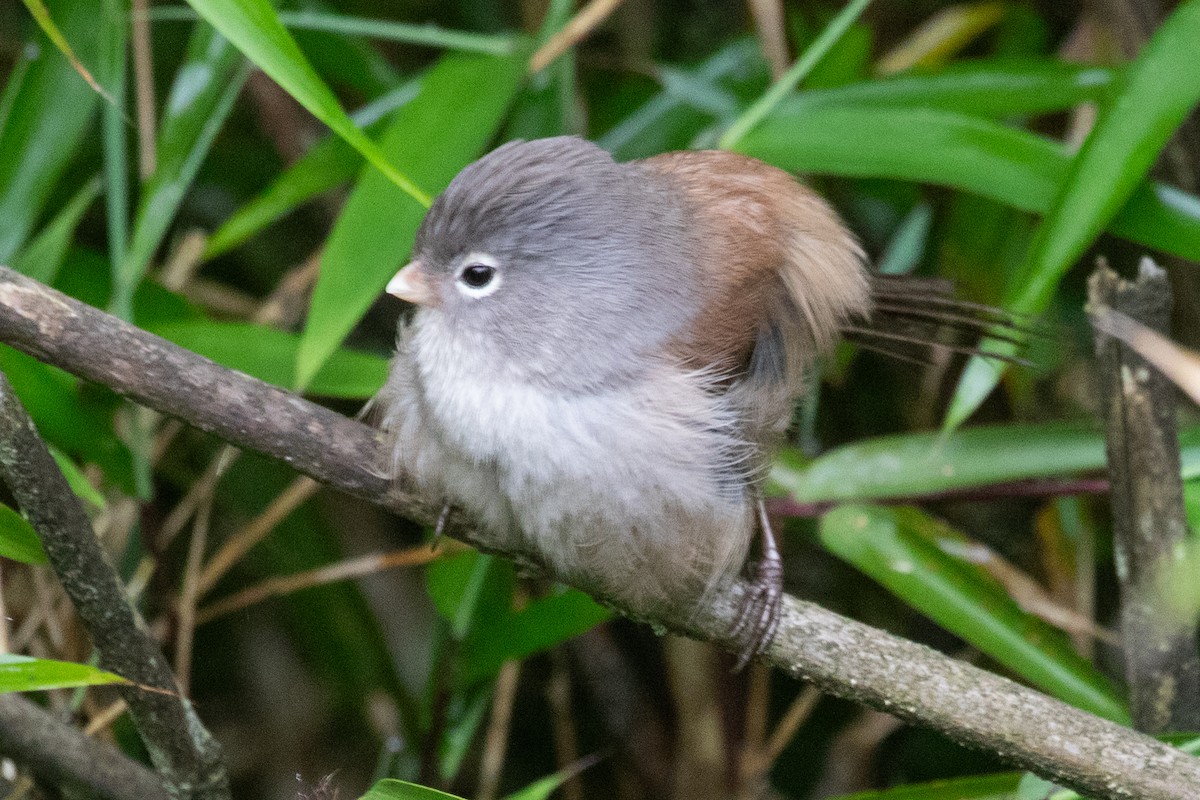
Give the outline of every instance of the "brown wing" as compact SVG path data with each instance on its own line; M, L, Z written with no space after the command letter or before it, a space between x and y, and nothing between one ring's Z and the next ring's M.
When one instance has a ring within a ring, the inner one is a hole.
M793 329L803 340L810 358L836 340L841 324L849 317L864 314L870 303L861 247L823 200L783 171L749 157L722 151L685 151L659 155L641 162L675 184L686 196L701 230L706 262L721 265L711 273L699 324L678 345L678 352L690 365L738 368L748 364L760 335L774 324Z
M870 307L870 292L861 248L825 201L783 171L746 156L720 151L690 151L663 154L641 162L679 188L688 201L699 233L703 263L720 265L706 274L707 287L697 324L675 343L675 351L684 363L698 368L715 368L732 379L727 394L740 409L748 440L766 444L787 425L795 398L800 393L806 365L836 340L846 320L866 315Z

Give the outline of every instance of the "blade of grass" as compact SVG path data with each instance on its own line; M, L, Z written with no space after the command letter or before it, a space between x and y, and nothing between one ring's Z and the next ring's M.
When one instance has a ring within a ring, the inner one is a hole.
M93 90L107 101L113 103L112 98L96 80L75 52L70 43L55 23L49 10L42 0L23 0L23 2L38 25L49 39L75 70Z
M792 171L858 177L883 177L939 184L974 193L1022 210L1040 213L1048 212L1070 169L1071 160L1063 145L1039 136L973 116L922 108L830 105L818 104L806 107L802 113L781 113L771 116L747 135L737 149ZM1111 222L1110 229L1115 235L1194 260L1200 259L1200 200L1170 187L1143 183Z
M262 193L245 204L214 232L206 242L203 259L212 259L238 246L269 225L311 199L352 179L362 167L363 157L341 138L331 134L279 175ZM354 113L351 118L369 134L374 136L384 129L383 118L413 99L419 91L420 80L413 80L403 84Z
M1200 99L1200 60L1196 56L1196 42L1200 40L1200 0L1188 0L1176 8L1126 70L1121 88L1102 109L1096 125L1078 153L1035 238L1025 269L1010 285L1005 306L1019 313L1039 313L1046 308L1063 275L1109 224L1138 189L1169 139ZM991 392L1004 372L1003 361L976 356L964 371L947 412L944 427L951 430L966 420Z
M425 208L368 169L350 196L328 240L296 363L296 388L304 388L375 299L408 252ZM382 139L382 151L408 165L414 177L424 185L442 189L459 170L478 155L494 135L524 73L524 52L506 57L449 54L424 76L418 96L396 113Z
M86 183L32 241L13 259L13 267L20 272L48 284L53 282L64 260L70 241L81 218L100 193L101 181L97 176Z
M945 537L962 539L916 509L888 509L848 504L825 514L820 525L821 540L827 549L873 578L907 604L1052 695L1089 712L1125 725L1130 722L1127 710L1103 675L1075 652L1067 635L1020 608L996 581L979 568L949 554L938 542Z
M1102 431L1068 423L1045 423L973 427L948 434L929 432L878 437L836 448L809 462L796 450L784 449L770 473L772 490L784 492L799 503L862 501L906 497L1027 480L1070 476L1102 470L1106 464ZM1180 432L1184 478L1195 474L1200 460L1200 427L1190 427Z
M374 784L366 794L362 796L359 800L463 800L463 798L434 789L409 782L392 779L384 779Z
M285 388L292 377L292 368L300 339L299 335L247 323L230 322L197 319L146 325L147 330L230 368L236 369ZM371 397L382 385L387 376L388 360L382 356L342 349L332 354L312 381L308 391L319 396L357 399Z
M360 152L367 161L416 202L427 207L431 198L406 175L394 167L382 150L357 127L341 107L333 93L313 70L267 0L189 0L189 4L251 60L302 105Z
M277 11L278 19L286 28L361 36L366 38L490 55L508 55L516 50L518 38L510 35L483 34L448 29L430 24L412 24L305 9L300 11ZM198 12L187 7L157 7L149 13L152 21L188 21L198 18Z
M943 63L981 34L999 23L1007 12L1007 3L987 0L983 2L958 4L942 8L920 25L899 44L879 61L876 70L879 74L893 74L918 66L931 66Z
M720 149L734 149L745 135L769 114L786 96L790 94L828 52L846 30L857 20L871 0L852 0L835 17L797 60L784 76L774 83L719 139Z
M169 95L159 133L157 169L145 185L138 208L129 250L121 264L115 265L110 308L115 315L130 319L132 312L132 298L212 143L232 108L248 71L238 52L211 27L200 24L194 31L184 64L180 67Z
M831 800L1015 800L1014 794L1022 777L1021 772L992 775L967 777L905 785L877 791L869 791L840 796Z
M29 48L35 55L11 94L6 90L4 99L8 108L0 135L0 221L0 263L6 263L23 245L59 177L76 151L98 101L98 96L40 32ZM65 37L76 44L79 57L89 63L94 61L99 42L109 35L110 26L122 23L104 12L97 2L59 0L50 4L50 9Z
M654 148L640 149L650 130L663 124L669 124L681 109L692 105L693 95L684 91L690 85L712 86L749 66L758 55L757 43L750 39L742 39L728 45L693 69L673 69L675 75L686 75L689 80L664 80L663 89L597 139L597 143L620 159L636 156L650 155Z
M958 63L932 74L910 74L859 82L828 89L811 89L784 99L770 116L770 120L797 119L816 106L895 106L936 109L992 118L1003 118L1065 110L1085 102L1102 100L1107 96L1121 73L1110 68L1070 64L1048 59L989 59L977 62Z
M902 497L1032 479L1075 475L1105 468L1104 433L1089 426L1062 423L974 426L947 436L935 432L901 434L878 437L838 447L808 463L796 450L784 449L770 473L772 483L799 503L881 499ZM1200 429L1188 429L1180 439L1189 451L1200 451Z
M0 692L33 691L129 682L117 675L85 664L34 658L13 654L0 654Z
M78 379L10 348L0 346L0 368L9 377L20 400L28 408L40 433L50 442L64 451L101 467L107 479L127 491L133 487L131 455L114 433L112 415L114 403L86 402L80 394Z
M112 265L123 263L127 255L129 230L129 198L127 164L127 134L124 110L126 102L127 25L106 26L102 43L102 59L99 69L100 79L107 88L114 102L105 104L102 110L102 134L106 232L109 260ZM122 0L104 0L105 14L120 17L125 13L126 3Z

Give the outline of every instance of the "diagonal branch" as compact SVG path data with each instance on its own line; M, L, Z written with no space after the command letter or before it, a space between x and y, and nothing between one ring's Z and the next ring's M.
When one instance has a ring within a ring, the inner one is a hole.
M130 759L108 744L86 737L76 728L59 721L51 714L35 704L17 695L0 696L0 751L22 763L27 764L35 775L49 783L58 784L64 783L89 787L105 800L167 800L168 796L159 778L153 771Z
M1084 712L1008 680L811 604L786 596L779 631L765 657L780 668L829 692L890 713L908 722L934 729L1099 800L1192 800L1200 795L1200 761L1146 736ZM279 458L320 481L425 523L433 523L439 508L398 489L370 468L380 461L375 431L298 397L222 367L6 269L0 268L0 340L78 375L109 386L132 399L179 418L235 444ZM726 643L742 589L739 585L690 616L656 620L658 624L698 638ZM465 515L456 512L446 524L447 534L494 551ZM505 552L508 557L539 564L537 552ZM576 582L580 589L591 590L585 578ZM620 597L607 597L614 606L621 607Z
M134 683L164 691L151 693L133 686L121 690L144 742L170 793L175 797L217 800L230 797L219 746L200 722L186 700L178 696L174 677L153 640L139 625L116 572L108 562L79 499L75 496L3 373L0 373L0 474L40 537L43 548L100 656L100 664Z

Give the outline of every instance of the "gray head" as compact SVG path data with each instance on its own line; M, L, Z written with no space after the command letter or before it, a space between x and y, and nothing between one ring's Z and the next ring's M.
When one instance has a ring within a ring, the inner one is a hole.
M506 144L463 170L432 205L415 239L413 272L397 276L388 290L428 306L422 313L438 314L447 331L488 348L530 377L573 391L606 383L642 366L694 315L698 290L683 206L643 166L617 163L598 146L572 136Z

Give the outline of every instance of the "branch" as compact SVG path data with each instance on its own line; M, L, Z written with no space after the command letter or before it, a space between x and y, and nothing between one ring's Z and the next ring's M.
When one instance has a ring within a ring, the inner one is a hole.
M55 785L66 783L89 787L106 800L167 800L168 796L159 778L154 772L131 760L110 745L87 737L76 728L60 721L37 705L17 695L0 695L0 751L29 767L38 778Z
M141 737L174 797L219 800L230 797L219 745L213 740L185 699L181 698L171 672L154 642L139 625L116 572L109 564L79 499L75 496L4 375L0 371L0 474L38 535L49 560L99 654L101 665L138 685L164 690L152 693L130 685L121 690Z
M1095 341L1107 427L1106 445L1111 483L1114 538L1121 595L1121 633L1134 722L1140 730L1155 732L1200 729L1200 660L1196 619L1174 610L1163 589L1162 570L1176 562L1177 554L1190 537L1184 509L1174 385L1131 348L1097 329ZM1165 273L1148 259L1143 259L1136 282L1125 282L1102 261L1089 280L1089 304L1093 307L1111 307L1154 329L1164 330L1170 317L1171 294Z
M1097 800L1193 800L1200 795L1200 761L1142 734L1101 719L1008 680L813 605L786 596L780 628L765 657L793 677L812 682L828 692L891 713L908 722L938 730L962 744L985 750ZM0 268L0 339L43 360L110 387L165 414L173 415L235 444L279 458L320 481L422 522L433 523L439 509L399 490L370 469L382 461L374 430L244 375L226 369L4 268ZM695 637L726 644L743 588L740 584L705 607L654 622ZM485 549L496 551L460 512L448 519L446 533ZM505 552L524 562L539 563L536 552ZM575 582L584 591L592 589L584 578ZM616 607L621 598L608 598Z

